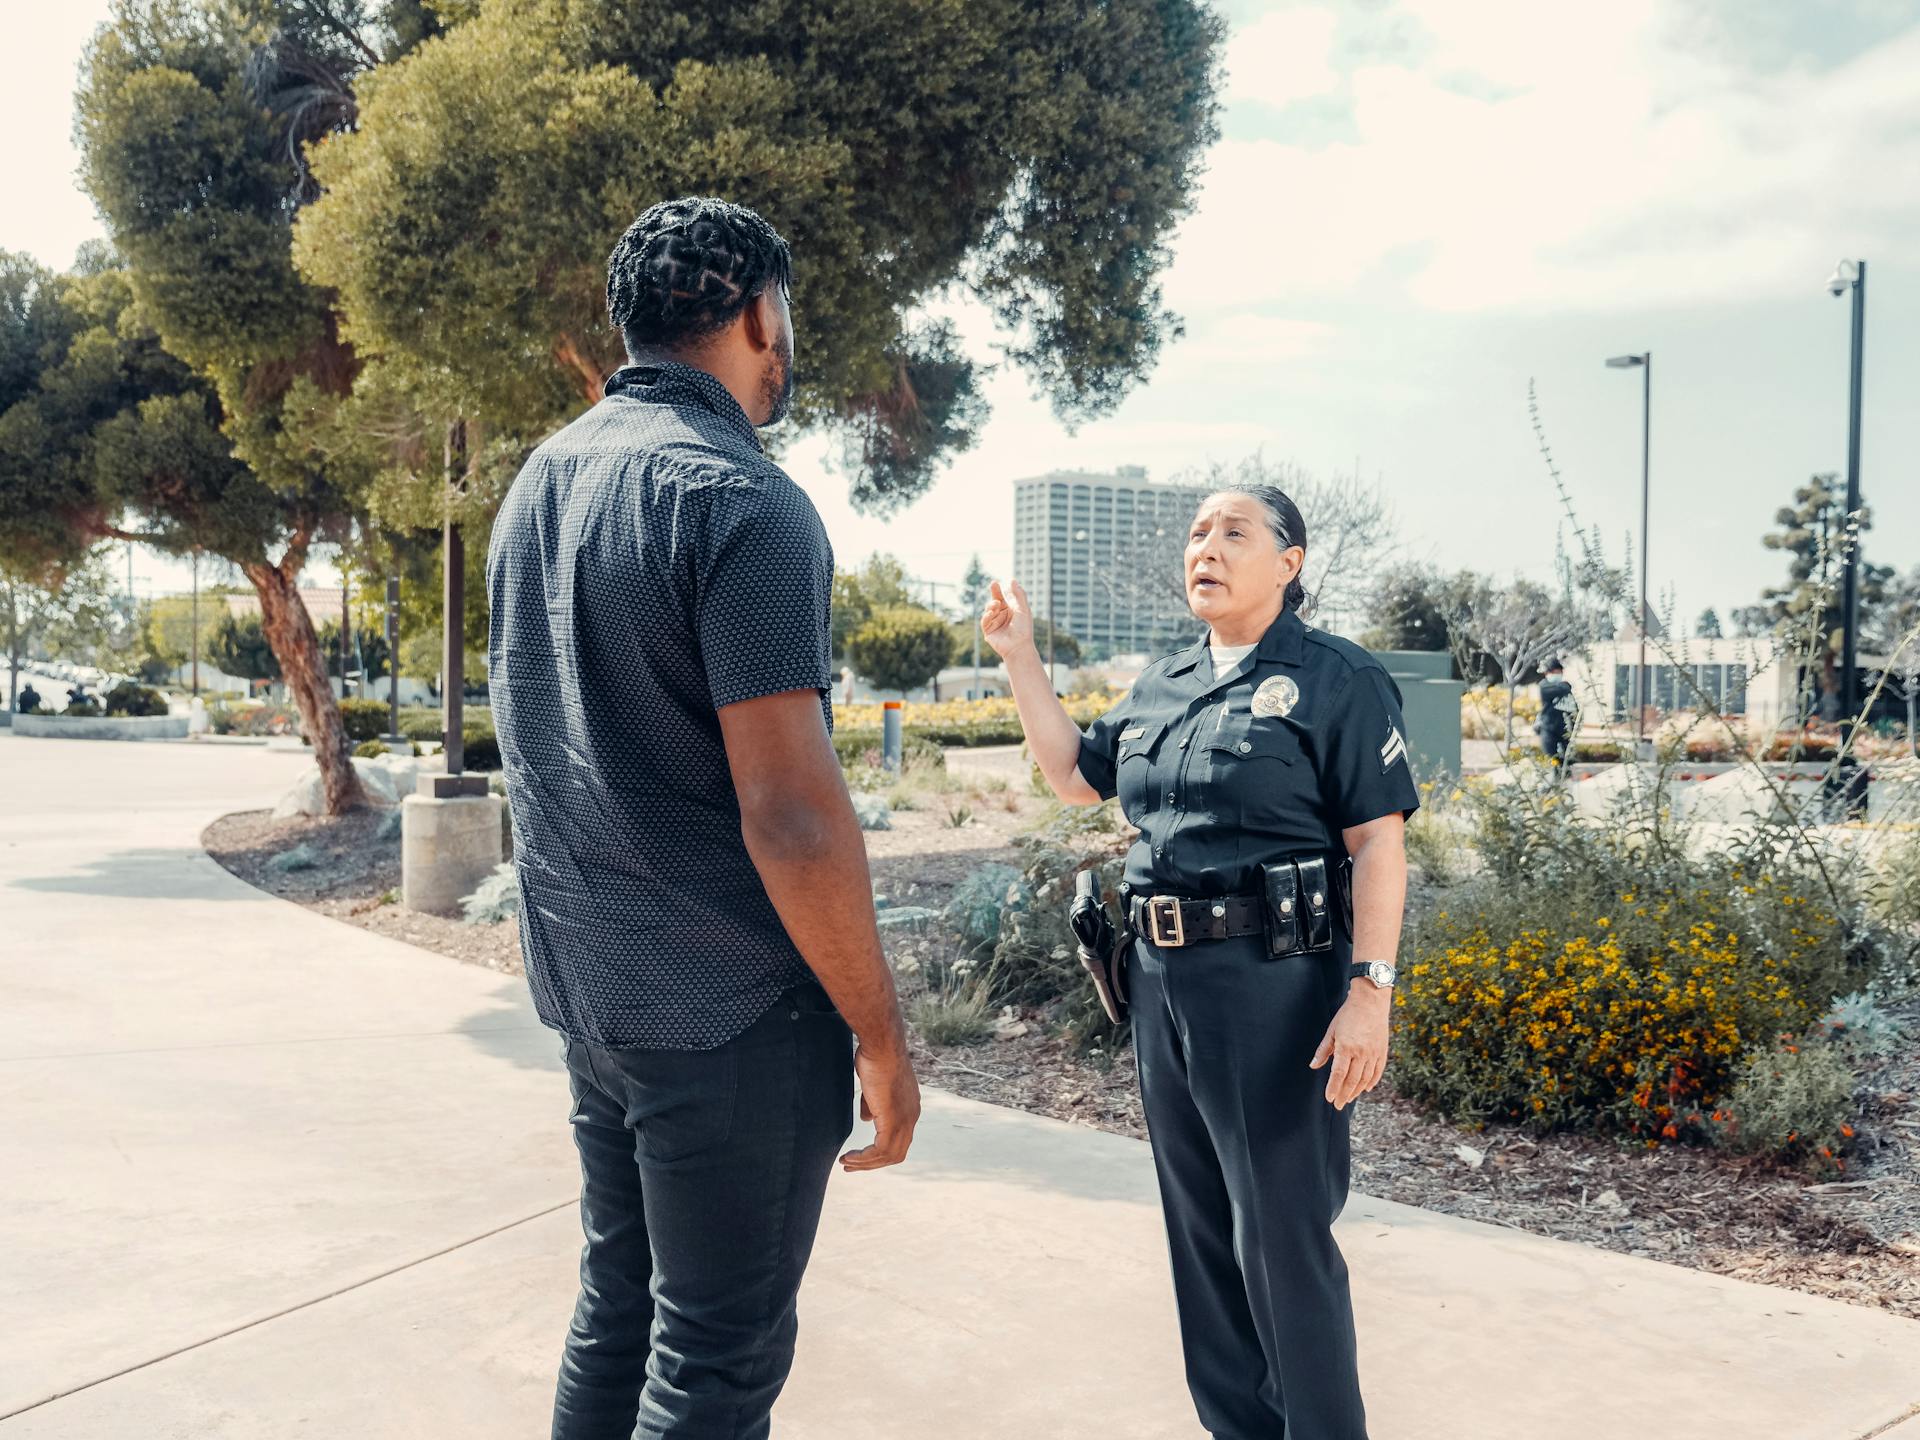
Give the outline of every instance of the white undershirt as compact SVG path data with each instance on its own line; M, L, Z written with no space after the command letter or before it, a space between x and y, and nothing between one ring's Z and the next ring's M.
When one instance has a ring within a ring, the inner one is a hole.
M1210 649L1213 659L1216 679L1237 668L1242 661L1257 648L1257 643L1238 646L1223 646L1216 644L1210 644Z

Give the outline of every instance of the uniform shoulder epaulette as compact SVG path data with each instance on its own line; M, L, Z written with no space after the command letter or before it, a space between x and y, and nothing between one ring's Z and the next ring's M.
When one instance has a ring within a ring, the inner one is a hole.
M1350 669L1383 668L1380 661L1369 651L1355 642L1314 627L1306 627L1302 638L1308 643L1314 644L1339 656Z

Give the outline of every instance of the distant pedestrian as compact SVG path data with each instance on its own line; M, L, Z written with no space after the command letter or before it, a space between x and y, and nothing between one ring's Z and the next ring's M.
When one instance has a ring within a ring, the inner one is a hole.
M1540 687L1540 713L1534 727L1544 753L1556 769L1563 769L1567 762L1578 711L1572 685L1565 679L1562 662L1555 659L1548 661Z

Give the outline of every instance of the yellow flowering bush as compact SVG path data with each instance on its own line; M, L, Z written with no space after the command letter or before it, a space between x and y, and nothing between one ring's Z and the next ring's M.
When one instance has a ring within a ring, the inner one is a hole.
M901 722L906 733L943 746L976 746L1020 743L1024 739L1015 703L1009 696L983 699L904 704ZM834 705L836 734L855 736L880 735L884 721L884 707L878 703L852 706ZM1083 727L1109 710L1118 697L1105 692L1081 696L1069 696L1063 701L1070 715Z
M1516 1121L1540 1129L1572 1127L1611 1130L1652 1139L1698 1138L1710 1132L1712 1112L1750 1049L1784 1032L1806 1029L1831 999L1838 953L1838 920L1808 899L1763 881L1739 887L1739 913L1772 906L1787 923L1785 938L1744 933L1737 907L1710 891L1620 892L1606 905L1561 913L1515 914L1536 907L1506 903L1477 914L1446 910L1418 932L1395 1015L1396 1087L1458 1118Z
M1863 987L1877 963L1858 929L1858 904L1811 849L1763 829L1701 845L1670 814L1624 793L1603 824L1579 818L1561 791L1468 785L1449 791L1438 811L1448 835L1470 844L1474 865L1422 868L1426 895L1408 929L1395 1014L1394 1083L1399 1091L1458 1119L1611 1132L1653 1142L1718 1136L1728 1125L1727 1097L1750 1057L1789 1037L1813 1031L1835 997Z

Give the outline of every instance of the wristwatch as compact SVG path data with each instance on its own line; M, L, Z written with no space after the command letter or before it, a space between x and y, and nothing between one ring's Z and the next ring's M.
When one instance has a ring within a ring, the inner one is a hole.
M1355 961L1350 964L1350 979L1365 978L1378 989L1388 989L1394 985L1397 973L1395 966L1389 963L1377 961Z

